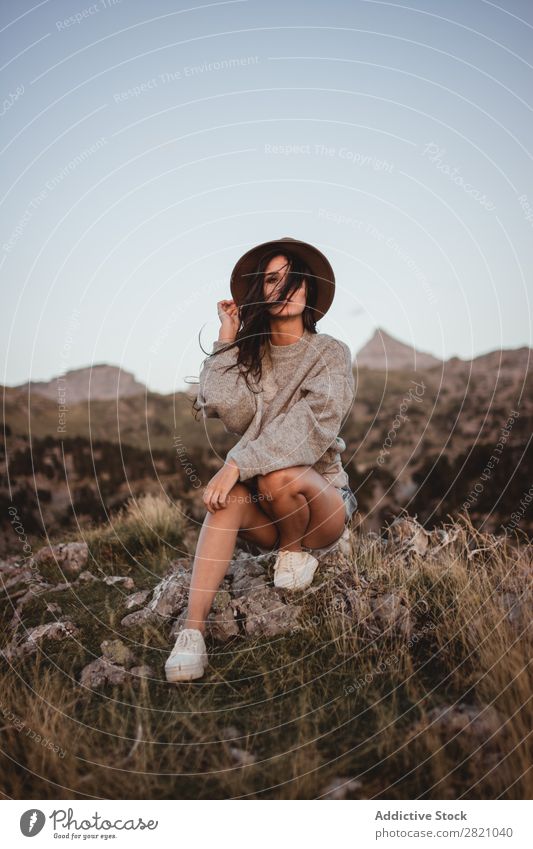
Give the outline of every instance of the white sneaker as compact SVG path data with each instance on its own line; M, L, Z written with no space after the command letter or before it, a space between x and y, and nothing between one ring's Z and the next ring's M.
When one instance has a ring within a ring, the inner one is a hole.
M319 562L316 558L307 552L279 550L274 566L274 587L292 590L305 589L311 585L317 567Z
M208 663L208 658L204 638L201 630L190 628L184 628L179 632L174 646L165 664L165 672L167 681L172 683L180 681L186 681L198 678L202 676Z

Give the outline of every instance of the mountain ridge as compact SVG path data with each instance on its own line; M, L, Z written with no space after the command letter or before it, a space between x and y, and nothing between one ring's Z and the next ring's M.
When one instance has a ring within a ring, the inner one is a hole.
M178 393L196 395L197 383L165 393L149 389L145 384L137 380L132 372L115 365L103 362L71 369L46 381L27 381L12 387L3 387L9 391L28 392L57 402L62 395L70 405L90 400L103 401L149 394L172 397ZM470 366L477 367L499 368L503 362L508 368L510 360L516 359L516 367L522 369L533 361L532 348L526 347L495 349L468 359L464 359L455 355L446 359L441 359L428 352L421 351L391 335L382 328L377 327L369 340L360 347L352 360L353 368L367 368L379 371L407 371L418 372L443 366L452 371Z
M28 391L32 394L37 394L59 402L63 397L66 404L75 404L89 399L94 400L111 400L118 397L131 397L149 392L145 384L137 381L133 373L119 367L102 362L88 366L70 369L62 374L53 377L47 381L28 381L11 388L20 391Z

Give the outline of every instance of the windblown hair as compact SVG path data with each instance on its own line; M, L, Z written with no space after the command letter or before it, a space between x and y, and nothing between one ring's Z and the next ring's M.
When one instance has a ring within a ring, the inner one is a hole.
M316 321L314 309L317 296L317 282L308 265L288 249L274 249L262 255L253 274L250 278L250 285L245 298L239 309L240 326L234 341L212 353L205 352L210 357L237 346L238 351L236 362L227 367L226 371L235 367L240 368L251 391L255 391L249 381L250 373L255 381L260 381L262 374L262 362L267 342L270 338L270 316L269 307L277 301L266 301L264 293L265 270L273 257L281 255L286 256L290 267L283 288L276 296L279 301L285 300L300 287L304 277L307 282L307 291L306 304L302 316L304 327L312 333L316 333ZM195 398L192 406L197 413L200 409Z

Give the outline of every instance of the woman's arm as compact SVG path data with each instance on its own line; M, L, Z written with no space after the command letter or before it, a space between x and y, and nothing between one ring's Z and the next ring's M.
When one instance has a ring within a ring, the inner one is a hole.
M280 414L265 426L258 437L242 446L238 443L228 452L227 460L233 459L239 467L241 482L258 474L264 474L278 469L299 465L314 465L334 441L353 402L354 394L354 381L351 363L351 354L347 344L332 338L331 342L325 347L317 366L303 382L301 388L304 395L285 413Z
M227 367L237 362L238 348L235 347L204 359L199 378L199 392L196 399L197 406L202 410L204 418L220 418L227 432L242 435L248 427L255 413L256 407L256 399L237 365L226 372ZM232 298L217 302L217 310L220 323L219 338L213 345L212 353L235 341L240 325L239 309Z
M226 372L226 367L237 362L237 347L206 358L202 366L199 377L199 391L197 397L197 404L202 410L204 418L221 418L226 430L231 433L242 435L248 427L255 413L256 407L256 397L246 383L244 376L237 367L233 368ZM228 343L217 341L213 345L213 351L217 351Z

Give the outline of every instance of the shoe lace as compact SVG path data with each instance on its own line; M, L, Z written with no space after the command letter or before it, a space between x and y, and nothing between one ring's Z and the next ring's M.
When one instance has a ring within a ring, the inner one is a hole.
M280 572L295 573L295 566L298 561L300 552L296 552L285 550L280 550L274 569L275 576Z
M175 644L171 654L173 654L180 650L192 648L200 642L201 634L200 632L194 629L182 629L179 633Z

